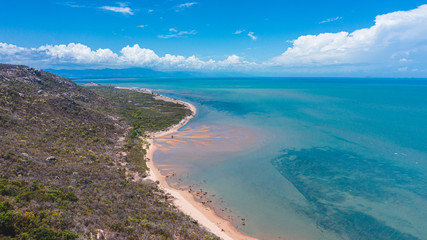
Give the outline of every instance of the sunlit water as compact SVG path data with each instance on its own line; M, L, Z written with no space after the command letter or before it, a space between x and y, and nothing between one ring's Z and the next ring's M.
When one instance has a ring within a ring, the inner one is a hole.
M308 78L286 79L272 78L228 79L115 79L94 81L103 84L110 84L158 89L158 93L191 102L198 108L198 115L182 131L198 131L206 126L213 126L209 131L224 137L222 141L228 142L222 145L216 140L195 148L195 139L183 141L179 148L156 152L155 159L165 166L172 166L178 170L170 181L178 181L183 185L190 185L208 192L208 198L213 201L220 215L231 216L235 225L245 233L264 239L427 239L427 80L399 79L315 79ZM80 80L76 83L84 83L94 80ZM241 217L245 218L243 227Z

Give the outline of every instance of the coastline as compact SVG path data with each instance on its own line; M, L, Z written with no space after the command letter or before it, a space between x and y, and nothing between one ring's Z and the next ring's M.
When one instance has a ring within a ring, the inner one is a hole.
M186 102L174 99L154 93L148 89L133 88L117 87L119 88L140 91L146 93L154 94L156 99L172 102L184 105L193 113L181 120L178 124L174 125L163 131L149 133L149 137L143 140L149 143L145 146L144 146L147 151L146 156L149 169L148 175L145 179L150 180L154 182L158 181L160 189L173 196L173 203L180 211L196 220L197 222L208 230L222 239L227 240L239 239L244 240L255 240L255 238L248 236L240 232L228 221L218 216L213 209L210 208L195 200L194 196L189 192L173 188L166 182L166 177L162 175L154 163L153 158L154 153L157 149L154 143L154 139L160 137L174 133L189 122L192 118L196 116L197 110L194 105Z

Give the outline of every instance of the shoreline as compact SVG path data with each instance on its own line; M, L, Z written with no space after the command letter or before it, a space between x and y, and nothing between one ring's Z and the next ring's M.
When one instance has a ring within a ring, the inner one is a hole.
M148 133L149 137L144 139L149 144L144 146L146 150L147 165L149 169L148 175L145 179L158 183L159 188L163 190L166 194L173 196L173 204L182 212L197 221L198 223L209 231L222 239L227 240L239 239L244 240L255 240L257 239L244 234L236 229L230 222L218 216L212 208L207 207L201 203L195 200L194 196L189 192L173 188L166 182L166 177L162 175L154 163L153 158L154 153L157 149L154 143L155 138L175 133L182 127L186 125L197 113L195 106L187 102L174 99L155 93L148 89L117 87L119 88L140 91L146 93L154 94L156 99L185 105L192 113L191 115L187 116L178 123L163 131Z

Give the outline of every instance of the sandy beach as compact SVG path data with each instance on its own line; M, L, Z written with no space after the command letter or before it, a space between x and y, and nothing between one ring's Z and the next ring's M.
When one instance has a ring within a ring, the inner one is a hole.
M170 195L174 198L173 202L177 208L197 221L201 225L219 237L226 240L230 239L249 240L256 239L240 232L228 221L220 217L210 208L195 200L194 196L189 192L173 188L166 182L166 177L161 174L159 170L155 165L153 159L154 152L158 149L154 142L154 139L174 133L189 122L196 114L197 110L192 104L167 97L161 95L155 94L156 99L183 104L193 113L182 120L181 122L173 126L164 131L150 133L148 139L145 139L148 143L147 155L146 156L149 160L147 164L150 170L146 179L148 179L155 182L158 181L160 188ZM142 91L151 93L152 92L144 88ZM134 90L139 90L134 88L128 88Z

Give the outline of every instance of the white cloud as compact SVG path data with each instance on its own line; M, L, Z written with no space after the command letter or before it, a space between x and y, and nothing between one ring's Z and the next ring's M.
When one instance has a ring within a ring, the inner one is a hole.
M116 4L120 5L118 7L116 6L106 6L98 7L101 9L114 12L121 13L124 15L134 15L134 13L132 9L128 7L126 3L119 2Z
M142 25L138 25L137 28L145 28L149 26L145 24L145 26L143 23Z
M172 38L187 37L189 35L193 35L197 34L197 31L193 30L189 31L178 31L178 30L174 28L170 28L169 30L169 34L163 35L158 35L158 38L169 39L167 38Z
M240 34L244 32L246 30L237 30L232 34L236 34L234 35L239 34Z
M127 65L138 65L147 66L151 67L152 66L159 61L160 57L152 50L144 48L139 48L141 47L137 44L132 47L128 46L125 47L120 51L122 55L119 57L118 62Z
M67 45L46 45L35 48L25 48L10 44L4 43L0 43L0 61L4 63L30 65L34 67L45 68L108 68L116 68L139 67L150 68L160 70L199 70L203 71L210 70L215 70L236 69L248 64L248 62L241 62L241 58L233 54L222 61L217 61L210 59L205 61L193 56L188 57L166 54L162 57L157 55L152 49L142 48L137 44L122 48L119 54L115 53L109 49L103 49L93 50L87 46L79 43L71 43Z
M423 5L413 10L407 11L399 11L377 16L373 27L360 29L350 33L344 31L336 33L323 33L316 35L307 35L301 36L293 41L293 45L286 50L282 55L272 59L270 63L274 65L291 67L314 66L352 66L350 67L365 66L383 68L391 68L400 64L406 64L409 62L400 61L401 58L410 59L412 64L418 63L421 67L426 64L427 46L427 5Z
M0 56L4 56L13 55L24 52L29 51L31 50L25 48L16 46L16 45L4 43L0 43Z
M67 45L60 44L62 45L45 45L33 50L38 52L43 53L49 58L58 59L65 62L72 62L74 61L80 63L107 63L112 61L117 58L117 54L113 53L110 49L100 49L93 51L88 47L80 43L76 44L75 43L71 43Z
M189 2L185 3L182 4L178 5L177 4L177 8L187 8L197 4L197 2Z
M331 18L324 20L318 23L321 24L322 24L335 21L340 20L343 18L341 17L334 17L336 18Z
M250 32L246 35L248 36L253 40L257 40L258 38L258 37L254 35L254 32Z
M232 64L236 64L240 62L241 60L242 59L238 56L234 54L229 56L228 55L227 59L224 60L219 62L221 64L227 65Z
M77 4L74 2L65 2L64 5L72 8L84 8L87 6Z
M199 4L196 2L186 2L188 3L183 3L178 5L175 7L175 11L178 12L191 7L192 6L197 5L195 4Z

